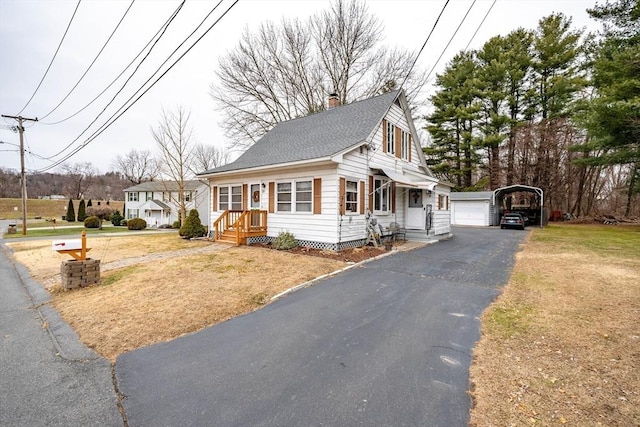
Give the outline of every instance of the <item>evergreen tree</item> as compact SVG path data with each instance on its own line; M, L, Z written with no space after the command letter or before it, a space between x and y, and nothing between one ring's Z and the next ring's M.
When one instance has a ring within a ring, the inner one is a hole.
M192 209L181 227L180 226L179 235L186 238L203 237L206 231L200 220L198 211L196 209Z
M68 204L66 216L66 220L69 222L76 222L74 206L71 197Z
M81 199L79 205L77 219L77 221L82 222L87 218L85 203L84 199Z
M604 24L604 37L601 43L593 65L593 84L599 96L591 102L584 122L592 139L588 146L603 153L599 155L582 161L593 164L606 165L623 165L627 173L627 199L625 214L630 214L634 195L640 193L640 5L637 0L620 0L597 6L588 11L590 15Z
M92 207L92 201L93 200L89 199L86 206L88 207Z
M477 92L476 83L476 66L472 53L466 53L462 52L455 56L442 74L437 76L436 82L439 88L438 92L430 98L435 109L433 113L426 118L429 123L427 128L432 137L432 143L424 149L428 163L437 175L454 183L458 190L472 188L472 177L478 166L480 159L474 145L474 128L480 109L476 96Z

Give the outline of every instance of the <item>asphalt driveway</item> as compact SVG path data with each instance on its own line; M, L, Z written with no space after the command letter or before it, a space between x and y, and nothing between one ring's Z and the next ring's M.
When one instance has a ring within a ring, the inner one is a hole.
M470 407L468 372L474 344L479 336L479 316L496 296L509 277L517 249L526 234L520 231L478 228L457 228L453 239L419 249L390 256L350 270L290 295L255 312L175 340L130 352L119 357L116 364L116 374L130 426L164 426L187 425L210 426L466 426Z

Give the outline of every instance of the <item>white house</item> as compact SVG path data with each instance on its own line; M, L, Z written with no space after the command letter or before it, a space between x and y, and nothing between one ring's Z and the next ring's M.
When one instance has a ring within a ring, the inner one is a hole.
M210 190L206 182L195 180L190 180L185 182L185 191L181 196L178 191L178 184L173 181L156 181L144 182L125 189L125 210L124 215L126 219L137 218L145 219L149 227L154 227L170 224L179 219L180 209L179 201L183 199L186 203L187 213L193 209L197 209L202 223L206 225L210 223Z
M333 250L364 245L367 238L367 211L371 212L383 229L394 223L408 230L409 238L427 239L450 233L449 197L451 185L437 180L427 166L404 93L397 90L368 99L341 106L337 106L337 96L329 99L330 108L324 111L278 124L232 163L198 174L209 180L211 191L211 221L209 225L216 239L235 238L235 244L270 241L284 231L292 232L300 245Z

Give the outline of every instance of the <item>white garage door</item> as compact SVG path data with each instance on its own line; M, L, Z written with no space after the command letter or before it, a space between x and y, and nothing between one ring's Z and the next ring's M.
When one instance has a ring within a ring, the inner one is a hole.
M452 221L453 225L490 226L489 217L489 201L452 201Z

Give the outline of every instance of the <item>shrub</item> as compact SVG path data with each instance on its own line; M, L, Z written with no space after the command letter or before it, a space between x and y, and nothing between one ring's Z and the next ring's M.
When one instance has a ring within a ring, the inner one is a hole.
M279 234L273 243L273 247L278 250L286 250L294 248L298 246L295 237L292 233L288 232L280 232Z
M79 204L77 217L77 221L83 222L88 216L86 212L85 203L84 199L81 199Z
M69 199L69 201L66 216L66 220L69 222L75 222L76 218L75 217L75 212L73 203L72 199Z
M99 228L100 224L100 219L96 216L88 216L84 221L84 227L87 228Z
M179 233L180 236L190 239L196 237L201 237L205 235L205 228L203 227L199 217L199 213L196 209L192 209L183 224L180 228Z
M173 228L175 229L179 229L181 227L180 222L181 221L177 220L173 222L172 227Z
M128 221L126 219L122 219L120 222L121 227L122 226L126 226L128 225Z
M127 226L129 230L142 230L146 228L147 224L145 220L141 218L134 218L127 221Z
M119 211L120 210L116 210L111 216L111 223L115 226L123 225L121 223L124 218L122 216Z
M102 230L102 220L110 220L111 216L115 210L107 206L99 206L97 207L88 207L86 212L90 215L98 217L99 221L99 229Z

